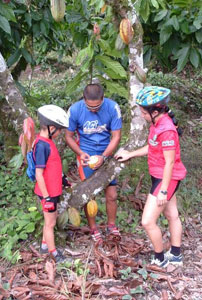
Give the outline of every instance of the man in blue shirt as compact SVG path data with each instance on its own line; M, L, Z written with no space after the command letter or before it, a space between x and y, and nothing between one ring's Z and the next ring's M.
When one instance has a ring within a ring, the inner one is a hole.
M77 155L78 168L81 179L83 180L91 176L95 170L103 164L107 157L111 156L117 147L120 141L122 124L120 106L114 101L104 97L103 88L98 84L90 84L85 87L83 95L85 98L73 104L68 111L69 123L68 129L66 133L66 141L69 146ZM106 209L108 221L107 228L109 233L116 235L120 235L119 231L115 224L117 208L117 201L116 180L113 180L105 190L106 204ZM102 242L101 234L96 227L95 218L89 217L85 206L85 212L91 231L92 237L95 242ZM88 161L91 155L97 155L98 159L96 166L92 169L88 167ZM75 140L74 136L75 130L77 133L77 140Z

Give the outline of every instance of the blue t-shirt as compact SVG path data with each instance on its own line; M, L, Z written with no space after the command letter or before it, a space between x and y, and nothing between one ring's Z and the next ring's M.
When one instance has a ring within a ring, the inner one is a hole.
M67 129L70 131L77 131L78 135L78 142L80 147L82 151L86 152L91 151L99 151L103 152L107 147L110 142L111 132L122 128L122 124L121 113L119 105L114 101L108 98L104 98L103 103L98 112L92 112L87 108L83 99L73 104L70 108L68 112L69 120L69 125Z
M36 167L37 168L45 168L46 166L46 164L50 154L50 146L47 142L40 140L36 143L36 145L34 151L34 156Z

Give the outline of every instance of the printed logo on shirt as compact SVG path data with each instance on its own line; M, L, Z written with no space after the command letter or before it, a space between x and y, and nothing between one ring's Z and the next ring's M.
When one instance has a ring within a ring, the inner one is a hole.
M162 144L162 146L174 146L174 140L166 140L168 141L163 141Z
M160 143L156 142L157 136L158 135L155 135L154 134L153 139L149 139L149 143L153 146L156 146Z
M98 120L93 120L95 121L87 121L83 126L83 130L84 134L87 134L100 133L104 131L107 131L107 124L102 125L98 126Z
M117 112L117 117L120 118L121 118L121 112L120 108L118 104L117 105L116 103L115 108Z

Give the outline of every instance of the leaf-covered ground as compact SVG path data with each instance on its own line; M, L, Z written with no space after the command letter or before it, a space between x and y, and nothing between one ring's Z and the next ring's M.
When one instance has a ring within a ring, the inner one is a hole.
M70 261L63 265L56 266L53 260L47 256L41 256L37 250L38 248L36 244L32 245L27 249L21 249L21 261L15 266L7 266L4 260L0 263L0 300L13 299L17 299L21 300L30 299L37 299L46 300L57 299L61 300L66 299L133 299L164 300L169 299L200 300L202 293L202 240L200 220L200 215L197 213L194 217L186 219L184 226L184 230L182 250L184 257L184 266L176 268L170 264L166 269L162 269L149 264L151 253L151 246L146 237L141 237L136 234L122 233L121 239L104 235L105 239L102 246L96 246L91 242L88 227L77 228L70 226L67 232L68 236L72 236L71 241L67 242L64 249L64 255L68 257ZM169 240L166 234L164 235L165 249L169 248ZM101 229L105 234L105 228L101 225Z
M71 260L63 265L56 266L53 260L47 256L41 256L38 251L39 243L32 243L27 247L21 246L21 259L16 265L12 266L4 260L0 260L0 300L18 299L47 300L55 299L60 300L70 299L82 300L86 299L99 300L109 299L158 300L175 300L179 299L190 300L202 300L202 232L200 213L201 209L202 181L202 164L201 141L202 119L197 113L192 116L179 110L178 112L185 131L181 140L183 161L188 169L187 180L181 185L178 196L179 200L181 217L183 222L183 232L182 251L184 258L184 266L176 268L170 264L165 270L149 265L152 253L151 245L139 222L142 208L144 204L147 179L142 177L142 170L138 164L139 174L127 172L120 179L120 197L125 203L124 208L129 207L124 216L128 214L128 219L122 220L119 216L118 220L121 224L121 239L109 237L105 233L105 225L100 225L104 238L104 245L97 247L91 241L88 228L84 226L77 228L69 225L64 232L57 236L57 240L65 240L64 248L64 255ZM136 227L131 230L131 225L134 221L131 216L134 211L130 211L131 205L140 210ZM165 250L170 247L166 224L163 227ZM35 82L35 95L41 99L47 92L48 86L41 95ZM133 178L134 177L140 178L139 182L134 185ZM135 164L127 167L131 169L136 168ZM133 193L130 189L135 186Z

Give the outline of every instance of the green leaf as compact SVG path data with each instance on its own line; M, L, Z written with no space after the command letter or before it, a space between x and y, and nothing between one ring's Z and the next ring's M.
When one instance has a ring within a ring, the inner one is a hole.
M175 14L171 19L171 21L170 19L171 23L176 31L178 31L180 27L179 24L178 20Z
M21 56L21 49L18 49L8 58L7 63L8 67L12 66L12 65L18 61Z
M32 25L32 19L30 14L28 13L25 14L25 19L27 23L29 26L30 28Z
M140 15L143 19L145 23L147 22L150 12L150 8L149 1L147 0L142 0L141 3L140 8L140 12L139 10Z
M18 153L20 154L17 154L14 156L13 157L10 161L9 164L9 166L13 167L14 169L18 169L20 168L22 164L24 159L22 153Z
M101 76L98 75L97 77L105 84L106 84L107 89L109 94L111 95L113 94L117 94L126 99L128 99L128 90L124 87L119 84L112 81L106 79Z
M154 23L155 22L161 21L165 16L166 18L166 16L168 12L168 10L162 10L158 13L157 13L154 19Z
M162 28L160 32L160 45L163 45L170 37L172 33L172 26L162 26Z
M88 57L89 58L91 59L93 57L94 51L92 47L92 43L89 43L89 46L85 48L80 51L76 58L76 63L77 65L81 64L84 59Z
M198 68L200 60L199 54L198 53L196 49L192 48L191 47L190 54L190 61L195 68Z
M182 71L188 60L190 50L190 46L186 46L184 47L178 51L177 55L178 59L177 66L177 71L180 72Z
M152 5L153 5L153 8L154 6L157 10L159 8L159 4L158 4L157 0L150 0Z
M195 33L196 40L197 40L200 45L202 42L202 27L200 30Z
M142 287L143 286L138 286L137 288L133 289L130 290L130 293L133 294L140 294L144 293L144 291Z
M198 16L194 21L193 24L198 30L202 28L202 16Z
M118 74L121 78L127 78L127 74L125 70L121 65L119 62L112 60L109 56L101 55L97 55L95 58L95 60L101 61L107 68L112 70L113 72Z
M10 35L11 35L11 30L10 25L7 19L4 17L0 15L0 28L4 31Z
M34 231L35 229L35 223L31 222L33 223L29 223L24 229L27 233L30 233Z
M0 14L4 16L7 20L14 22L16 22L16 20L14 12L12 8L6 4L5 4L1 2L0 3Z
M146 280L148 276L148 274L147 270L143 268L143 269L138 270L138 274L143 275L141 276L145 279L143 280Z
M32 57L28 51L24 48L22 48L21 51L23 56L27 62L31 64L32 62Z
M122 300L132 300L132 296L128 294L129 295L124 295L122 298Z
M81 82L81 80L85 77L87 73L80 72L69 82L68 83L66 87L66 91L67 95L69 95L73 93Z

